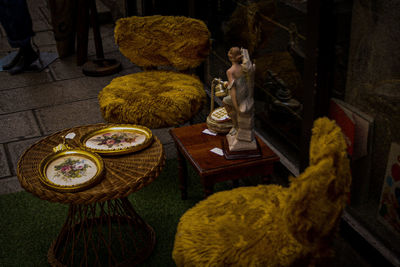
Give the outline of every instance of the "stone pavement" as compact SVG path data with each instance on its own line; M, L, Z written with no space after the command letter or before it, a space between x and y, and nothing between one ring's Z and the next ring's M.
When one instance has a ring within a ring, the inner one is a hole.
M115 77L139 71L141 71L121 54L114 42L112 24L101 25L101 32L105 57L118 59L122 64L123 70L115 75L103 77L87 77L82 72L81 67L77 66L75 56L56 60L41 72L24 73L12 76L5 72L0 72L0 194L9 193L22 190L16 176L16 166L19 158L29 146L47 135L63 129L81 125L104 122L99 109L97 97L98 93ZM33 28L36 34L34 40L41 52L56 52L56 46L50 21L50 16L46 0L27 0L33 21ZM176 151L167 129L153 129L153 133L163 142L168 159L176 156ZM0 26L0 59L14 50L9 45L4 31ZM90 29L88 53L90 58L95 58L95 51L93 37ZM104 8L100 4L99 9Z

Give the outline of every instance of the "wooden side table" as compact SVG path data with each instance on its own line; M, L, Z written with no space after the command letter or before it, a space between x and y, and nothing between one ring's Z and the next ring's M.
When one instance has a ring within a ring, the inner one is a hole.
M73 147L79 147L78 140L85 134L92 130L110 126L109 124L99 124L72 128L56 133L45 138L36 143L26 150L18 162L17 173L20 183L25 190L44 200L69 204L67 218L58 236L51 245L48 252L48 262L53 266L116 266L125 265L130 266L140 263L150 255L155 245L155 232L136 212L127 198L128 195L151 183L159 174L165 163L165 154L161 143L155 136L153 143L146 149L135 153L118 156L103 157L105 171L104 178L96 185L86 190L72 193L54 191L42 185L39 180L39 165L41 160L52 152L52 148L62 142L62 136L70 132L76 133L76 138L67 144Z
M243 159L229 160L210 151L214 147L222 148L222 139L226 137L222 135L213 136L202 133L207 127L205 123L171 129L170 133L176 145L179 165L179 184L182 199L187 199L187 172L186 159L190 162L199 175L204 188L204 196L212 194L214 183L230 180L236 180L247 176L260 175L268 179L273 172L273 164L279 161L279 157L257 136L256 137L260 145L262 152L262 157L250 159Z

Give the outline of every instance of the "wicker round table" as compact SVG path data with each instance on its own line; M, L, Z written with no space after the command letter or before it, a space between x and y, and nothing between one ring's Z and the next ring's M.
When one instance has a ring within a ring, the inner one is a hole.
M165 156L162 144L155 136L151 145L144 150L129 154L103 157L105 174L101 182L90 188L83 191L70 193L54 191L42 185L39 179L39 165L42 159L53 152L53 148L62 142L62 137L71 132L76 133L76 137L68 142L69 146L78 148L80 137L92 130L110 126L110 124L97 124L67 129L44 138L27 149L21 157L18 163L17 170L18 179L25 190L44 200L69 204L67 218L58 236L51 245L48 252L48 261L53 266L101 266L106 265L113 266L134 265L140 263L150 255L155 245L155 234L153 229L136 213L127 196L152 182L159 174L165 163Z

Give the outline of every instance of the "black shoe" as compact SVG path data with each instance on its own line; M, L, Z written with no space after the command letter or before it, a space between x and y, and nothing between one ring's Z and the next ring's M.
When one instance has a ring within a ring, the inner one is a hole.
M21 50L20 48L18 52L15 56L8 64L2 66L3 70L9 70L15 66L19 61L21 57Z
M39 56L38 55L30 46L29 48L31 49L26 49L22 50L20 58L18 62L9 70L7 71L12 75L14 75L25 71L29 69L29 67L33 62L37 60Z

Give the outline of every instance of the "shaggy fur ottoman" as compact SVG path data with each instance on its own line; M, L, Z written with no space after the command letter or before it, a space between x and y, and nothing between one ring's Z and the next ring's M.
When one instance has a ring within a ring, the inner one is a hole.
M111 83L102 90L98 96L100 108L103 116L106 121L113 123L129 123L143 125L150 128L158 128L171 126L181 124L188 120L200 110L206 99L206 95L202 84L197 77L173 72L159 71L148 71L144 72L136 73L113 79Z
M210 33L207 27L203 21L196 19L184 17L155 15L155 16L136 17L122 18L118 20L114 32L115 43L119 46L120 52L138 66L152 67L161 66L173 66L178 70L184 70L199 66L209 54L210 46Z

